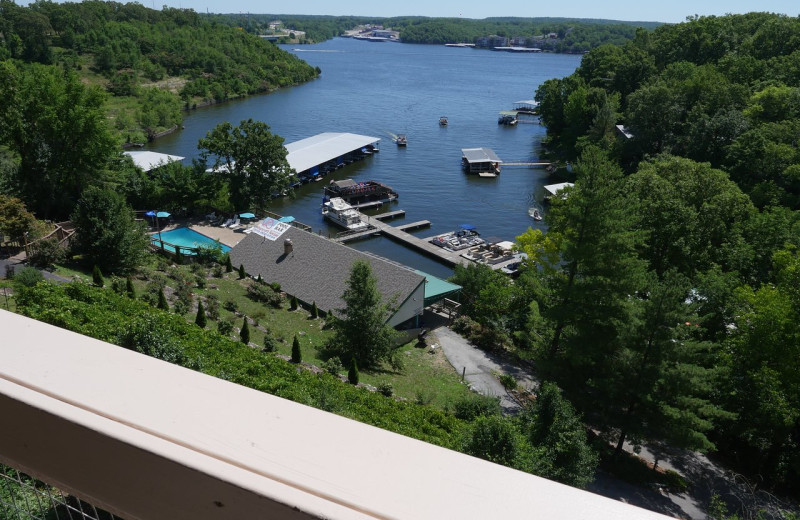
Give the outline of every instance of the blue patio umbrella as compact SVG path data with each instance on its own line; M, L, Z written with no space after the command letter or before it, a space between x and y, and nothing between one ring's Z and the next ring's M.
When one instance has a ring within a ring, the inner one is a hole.
M255 218L255 215L251 212L245 212L247 213L243 213L239 214L240 219L241 218L250 219Z
M171 216L172 215L168 212L164 211L160 211L156 213L156 217L159 218L167 218Z
M476 228L477 227L471 224L461 224L460 227L461 229L468 230L475 230Z
M151 210L145 213L145 216L151 217L155 217L156 216L156 212Z
M279 222L289 223L295 220L296 219L292 216L284 216L279 219Z

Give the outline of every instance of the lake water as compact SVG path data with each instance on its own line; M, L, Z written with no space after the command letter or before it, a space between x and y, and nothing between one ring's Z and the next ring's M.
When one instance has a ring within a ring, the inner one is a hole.
M465 175L461 168L461 148L491 147L504 162L537 162L545 128L537 124L522 124L512 127L497 125L498 112L511 109L515 101L532 99L538 86L545 80L570 75L580 63L580 56L553 54L519 54L440 46L364 42L340 37L320 44L307 46L282 46L323 71L319 79L306 84L194 111L186 117L184 130L150 143L148 149L187 157L187 161L198 155L197 141L217 124L226 120L236 124L247 118L264 121L288 143L324 132L347 132L379 137L381 152L344 168L319 183L306 184L296 191L296 197L275 200L271 209L279 214L290 215L324 233L341 231L325 222L320 213L323 183L333 179L377 180L394 187L400 199L379 211L405 209L405 220L395 220L395 224L427 219L433 226L414 233L422 238L456 229L463 223L474 224L483 237L511 240L529 227L545 226L529 217L531 207L541 207L544 185L550 182L544 169L505 168L495 180ZM369 251L438 276L449 276L452 270L383 237L352 243L356 249ZM409 146L400 149L392 142L392 134L407 134ZM440 116L448 116L449 126L440 128L438 121Z

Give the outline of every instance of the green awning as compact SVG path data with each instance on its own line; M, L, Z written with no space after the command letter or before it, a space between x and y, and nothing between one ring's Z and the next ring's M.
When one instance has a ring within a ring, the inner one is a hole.
M415 270L416 273L426 278L425 289L424 304L426 307L454 295L460 291L462 287L419 270Z

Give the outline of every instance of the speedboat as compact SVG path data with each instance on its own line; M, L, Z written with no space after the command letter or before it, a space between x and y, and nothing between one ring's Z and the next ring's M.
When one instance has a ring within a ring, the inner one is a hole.
M407 146L407 139L405 135L403 134L399 134L395 139L395 143L396 143L398 147L403 147Z
M447 126L448 124L448 118L445 116L441 116L439 120L439 125L442 126Z

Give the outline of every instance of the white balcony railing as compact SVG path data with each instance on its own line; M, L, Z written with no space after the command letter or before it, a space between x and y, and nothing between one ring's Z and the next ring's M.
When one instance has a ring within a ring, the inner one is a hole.
M549 519L656 519L661 515L330 414L182 368L17 315L0 310L0 461L87 502L126 519L367 518L446 519L544 518Z

